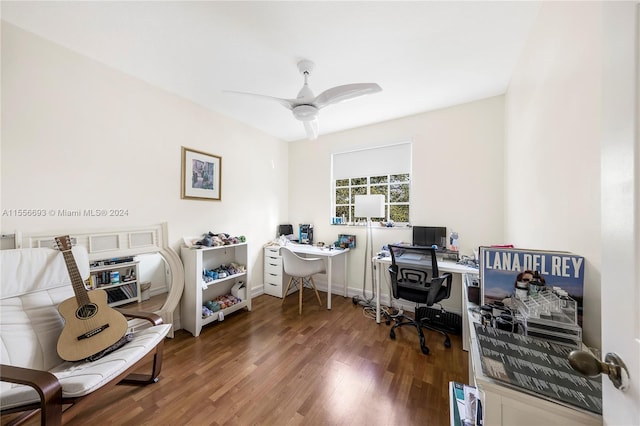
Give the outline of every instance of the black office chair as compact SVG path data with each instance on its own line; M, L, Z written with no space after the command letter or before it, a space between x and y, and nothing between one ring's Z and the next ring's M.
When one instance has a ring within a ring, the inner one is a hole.
M436 256L436 250L430 247L424 247L388 244L391 255L392 263L389 269L392 286L393 299L403 299L417 303L413 318L401 314L394 317L395 322L390 331L390 338L395 339L395 329L407 325L412 325L418 330L421 350L425 355L429 353L429 349L426 345L422 327L441 333L445 336L445 347L451 347L450 338L446 332L429 324L426 318L422 319L418 318L418 304L430 306L450 297L452 285L452 273L439 274ZM433 277L429 280L429 269Z

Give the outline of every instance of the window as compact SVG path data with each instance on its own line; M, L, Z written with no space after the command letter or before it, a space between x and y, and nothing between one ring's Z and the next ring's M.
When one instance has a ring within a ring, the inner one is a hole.
M354 212L355 208L354 203L355 195L381 194L385 196L385 217L379 218L370 218L374 221L392 221L398 223L408 223L410 216L410 185L411 143L406 143L398 144L343 153L333 154L332 158L333 170L333 209L335 217L342 217L347 222L353 222L367 219L355 217Z

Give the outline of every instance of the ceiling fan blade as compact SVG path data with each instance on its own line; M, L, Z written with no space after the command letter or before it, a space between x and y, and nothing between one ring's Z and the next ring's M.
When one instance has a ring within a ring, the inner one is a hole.
M309 140L313 140L317 139L319 128L318 119L313 119L315 120L308 121L304 121L304 126Z
M314 105L318 108L322 108L328 105L333 104L364 95L376 93L382 90L378 84L374 83L358 83L354 84L350 84L334 87L326 90L317 96L314 101Z
M238 94L252 97L264 100L274 101L279 103L287 109L291 110L299 104L299 100L295 99L286 99L263 95L251 93L235 91L226 90L223 92L229 93Z

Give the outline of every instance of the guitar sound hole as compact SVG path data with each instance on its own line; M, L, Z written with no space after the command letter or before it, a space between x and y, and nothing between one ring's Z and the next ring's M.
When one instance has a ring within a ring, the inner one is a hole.
M93 316L97 313L98 309L96 305L92 303L93 304L86 304L78 308L76 312L76 316L80 319L87 319Z

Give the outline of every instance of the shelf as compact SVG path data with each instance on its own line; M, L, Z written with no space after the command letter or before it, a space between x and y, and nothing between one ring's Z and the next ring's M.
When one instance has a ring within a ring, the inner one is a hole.
M129 267L134 267L140 262L136 261L135 261L130 262L116 263L113 264L90 267L90 271L93 272L99 272L103 271L119 269Z
M96 288L101 289L107 290L123 286L124 285L133 284L137 284L137 280L131 280L129 281L116 283L114 284L102 284L97 286Z
M247 308L249 305L248 301L244 300L240 302L227 308L221 310L225 317L230 314L244 308ZM213 315L206 317L202 317L202 324L203 326L213 322L218 321L219 315L217 313L221 311L216 311Z
M110 306L117 306L125 303L129 303L134 301L141 302L140 293L137 282L133 281L130 281L125 283L100 287L108 294L108 302Z
M194 246L189 248L189 250L196 251L200 251L204 252L213 250L217 250L229 248L233 248L241 246L245 246L248 244L245 242L243 243L231 244L227 245L217 246L208 247L200 246Z
M248 275L245 273L247 272L241 272L243 273L233 274L221 279L217 279L212 281L206 282L202 279L202 286L203 290L205 290L210 286L227 281L231 280L235 280L237 278Z
M139 260L130 261L90 267L90 274L91 284L94 288L104 290L109 294L108 305L113 307L135 302L141 302L141 291L139 285ZM118 272L120 281L116 283L109 282L111 274ZM96 262L108 262L112 259L96 260ZM113 300L122 297L128 298L117 300ZM126 277L134 279L123 280ZM99 281L103 283L98 284Z
M213 247L192 248L182 247L181 254L185 272L185 285L181 303L181 326L195 337L199 335L203 326L219 320L218 312L222 312L226 316L242 309L251 310L251 289L246 289L246 299L234 305L215 312L211 315L203 318L202 313L203 304L208 300L213 300L217 297L231 293L234 286L242 281L249 281L248 247L247 242ZM221 265L231 264L236 263L245 267L245 271L207 282L204 281L203 272L207 270L214 270Z

